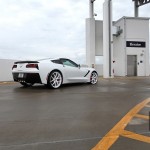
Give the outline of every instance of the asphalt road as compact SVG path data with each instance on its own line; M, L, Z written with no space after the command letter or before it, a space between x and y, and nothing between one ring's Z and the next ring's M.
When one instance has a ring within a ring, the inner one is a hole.
M18 84L0 84L0 150L89 150L96 146L96 145L128 112L139 103L150 97L150 78L137 78L127 77L129 78L100 79L97 85L82 84L68 85L63 86L59 89L55 90L49 89L42 85L37 85L27 88L20 87L22 86ZM150 143L124 137L120 137L111 147L110 150L150 150ZM135 121L133 120L126 128L131 131L145 135L149 138L150 137L148 125L148 120L141 121L140 119ZM143 112L149 112L150 108L147 107Z

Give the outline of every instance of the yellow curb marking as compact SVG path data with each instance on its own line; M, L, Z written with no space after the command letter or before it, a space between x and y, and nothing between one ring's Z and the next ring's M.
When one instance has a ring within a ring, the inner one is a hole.
M149 121L149 116L138 114L136 114L135 117L142 118L142 119L146 119L147 120L148 119Z
M16 82L0 82L0 85L12 84L16 84Z
M112 129L105 135L102 139L92 150L108 150L116 141L123 132L125 128L134 116L146 105L150 102L150 98L147 99L137 105L126 114ZM136 140L137 138L137 136L135 136ZM137 139L140 140L142 138ZM148 140L149 142L149 139Z
M121 134L121 136L122 136L136 140L141 141L146 143L150 143L150 137L145 136L141 135L128 131L124 130Z

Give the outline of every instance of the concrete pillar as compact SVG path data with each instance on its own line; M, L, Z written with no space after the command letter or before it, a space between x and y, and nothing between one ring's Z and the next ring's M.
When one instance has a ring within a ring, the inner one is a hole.
M94 67L95 65L95 25L94 10L94 1L96 0L89 0L89 18L86 19L86 64L90 67Z
M103 72L103 76L104 78L108 78L113 77L113 44L112 27L112 1L110 0L105 0L104 4L103 5L103 49L104 59Z
M96 66L95 65L95 19L93 18L90 18L86 19L86 64L90 67Z

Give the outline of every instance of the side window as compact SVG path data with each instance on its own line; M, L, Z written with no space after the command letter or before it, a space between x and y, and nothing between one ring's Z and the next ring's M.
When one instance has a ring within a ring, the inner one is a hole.
M78 65L72 61L67 59L62 59L63 66L64 65L74 67L78 67Z
M53 63L58 64L62 64L62 62L58 59L56 60L51 60Z

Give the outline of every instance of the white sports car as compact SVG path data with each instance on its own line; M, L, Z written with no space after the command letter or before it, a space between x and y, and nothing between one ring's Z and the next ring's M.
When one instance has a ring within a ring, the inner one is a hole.
M93 68L84 68L72 61L68 59L64 58L59 58L57 59L47 59L36 61L21 61L15 62L12 68L12 72L14 80L15 81L20 83L21 85L25 86L29 86L35 84L33 83L38 83L47 85L48 87L55 88L55 89L60 87L62 84L73 83L86 83L96 84L98 80L98 75L95 69Z

